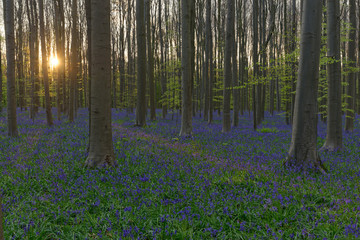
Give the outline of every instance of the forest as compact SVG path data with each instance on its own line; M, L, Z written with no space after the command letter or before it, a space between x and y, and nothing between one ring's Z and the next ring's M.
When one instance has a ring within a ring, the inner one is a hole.
M9 239L47 240L64 239L328 239L360 239L360 120L360 0L1 0L0 5L0 129L0 240Z

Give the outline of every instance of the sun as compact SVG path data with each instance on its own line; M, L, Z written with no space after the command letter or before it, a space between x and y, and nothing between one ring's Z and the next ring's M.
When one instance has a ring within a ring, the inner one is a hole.
M52 67L56 67L59 63L58 58L55 56L51 56L50 59L50 63Z

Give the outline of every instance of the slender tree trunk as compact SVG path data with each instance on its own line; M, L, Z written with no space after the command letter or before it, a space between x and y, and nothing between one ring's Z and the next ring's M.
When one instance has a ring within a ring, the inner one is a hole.
M148 77L150 96L150 120L154 121L156 118L155 94L154 77L154 61L151 34L151 25L150 12L151 0L146 0L146 14L145 12L146 18L146 24L147 30L146 28L147 36L147 47L148 59L147 64L148 70Z
M257 129L258 121L257 122L258 116L257 117L258 110L257 95L258 97L257 80L259 70L258 63L258 0L254 0L253 3L253 73L254 77L253 82L253 89L252 94L253 104L252 109L253 107L253 127L255 131Z
M23 65L23 2L22 0L18 0L18 6L19 6L17 14L18 24L18 47L17 66L18 70L17 75L18 73L19 91L19 103L21 111L25 108L25 83Z
M304 0L304 15L302 21L300 49L299 71L296 92L291 145L289 151L287 161L283 164L297 167L303 170L311 168L326 173L326 169L322 164L317 151L317 94L319 74L320 53L321 33L322 11L322 0Z
M347 96L347 107L345 125L345 131L350 132L354 130L355 107L355 97L356 93L355 78L356 77L355 73L351 70L348 76ZM350 13L349 14L351 29L350 28L348 39L349 37L348 50L348 65L350 69L356 68L356 9L355 0L349 0L349 9Z
M142 127L146 126L146 42L145 19L145 5L144 0L136 0L136 16L137 48L138 52L137 61L137 97L136 118L136 125Z
M165 95L167 90L165 73L164 58L164 43L163 39L162 22L162 2L163 1L159 0L158 15L158 20L159 26L158 24L159 30L160 50L160 59L161 75L160 73L161 79L161 90L162 98L161 96L162 102L162 117L164 120L167 114L167 100Z
M17 120L16 109L15 72L15 44L14 21L14 0L3 0L4 17L5 27L6 48L7 68L7 116L8 136L13 137L17 137L18 135Z
M0 40L0 112L2 112L3 106L3 79L2 62L2 45Z
M91 0L91 33L92 43L91 50L92 60L91 87L92 105L91 110L92 112L90 144L89 154L84 166L91 168L105 165L110 166L116 166L117 164L115 160L112 139L111 112L111 57L110 34L110 0Z
M338 0L327 0L327 38L328 51L327 55L334 61L328 64L328 96L327 103L328 107L327 128L327 135L325 143L322 149L331 151L340 150L342 147L342 116L341 112L342 108L341 87L341 79L340 44L340 5Z
M116 109L117 109L117 81L116 74L116 43L115 38L116 37L112 36L112 94L112 107Z
M41 42L42 60L42 69L43 77L45 92L45 98L47 125L51 126L53 125L53 121L51 109L50 91L49 86L48 70L47 53L45 39L44 15L44 13L43 0L39 0L39 9L40 29Z
M192 56L191 49L192 51L191 42L191 19L192 6L191 0L181 0L182 6L182 108L181 127L180 136L186 137L190 137L192 134L192 85L192 75L191 54Z
M77 5L77 0L72 0L72 31L71 52L71 74L70 85L69 106L69 121L72 122L74 121L74 117L76 109L75 106L75 97L78 69L78 25L77 20L78 22Z
M0 240L5 240L4 236L3 223L4 225L3 217L3 213L2 208L3 210L2 203L2 198L0 193Z
M230 103L231 92L232 72L231 60L232 56L234 37L234 0L227 0L227 7L226 30L225 37L224 70L224 77L223 100L223 117L222 132L226 133L230 131L231 129Z

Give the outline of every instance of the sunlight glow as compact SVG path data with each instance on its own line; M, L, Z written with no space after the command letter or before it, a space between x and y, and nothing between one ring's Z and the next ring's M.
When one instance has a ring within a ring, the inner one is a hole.
M56 56L52 56L51 55L50 60L51 67L56 67L59 63L58 58Z

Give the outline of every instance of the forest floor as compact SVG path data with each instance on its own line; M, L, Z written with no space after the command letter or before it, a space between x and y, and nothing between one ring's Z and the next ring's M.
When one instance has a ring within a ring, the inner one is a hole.
M320 152L321 157L330 174L325 176L312 173L302 173L282 168L282 162L286 156L290 144L291 127L284 124L284 116L277 114L273 116L267 115L259 131L253 131L249 115L242 116L238 127L226 134L221 133L221 117L216 116L213 124L209 125L197 116L193 121L194 134L192 138L179 138L180 121L178 117L151 122L143 129L134 127L134 115L113 110L113 138L115 154L119 167L115 169L102 169L90 170L83 168L88 142L88 119L87 110L81 109L75 122L70 124L67 120L55 122L55 126L47 128L44 111L33 121L28 119L28 113L18 113L20 138L7 138L6 115L0 115L0 185L5 218L5 239L174 239L358 239L360 235L360 157L360 127L357 119L354 133L344 133L344 149L338 153ZM318 147L322 147L326 134L326 125L319 122Z

